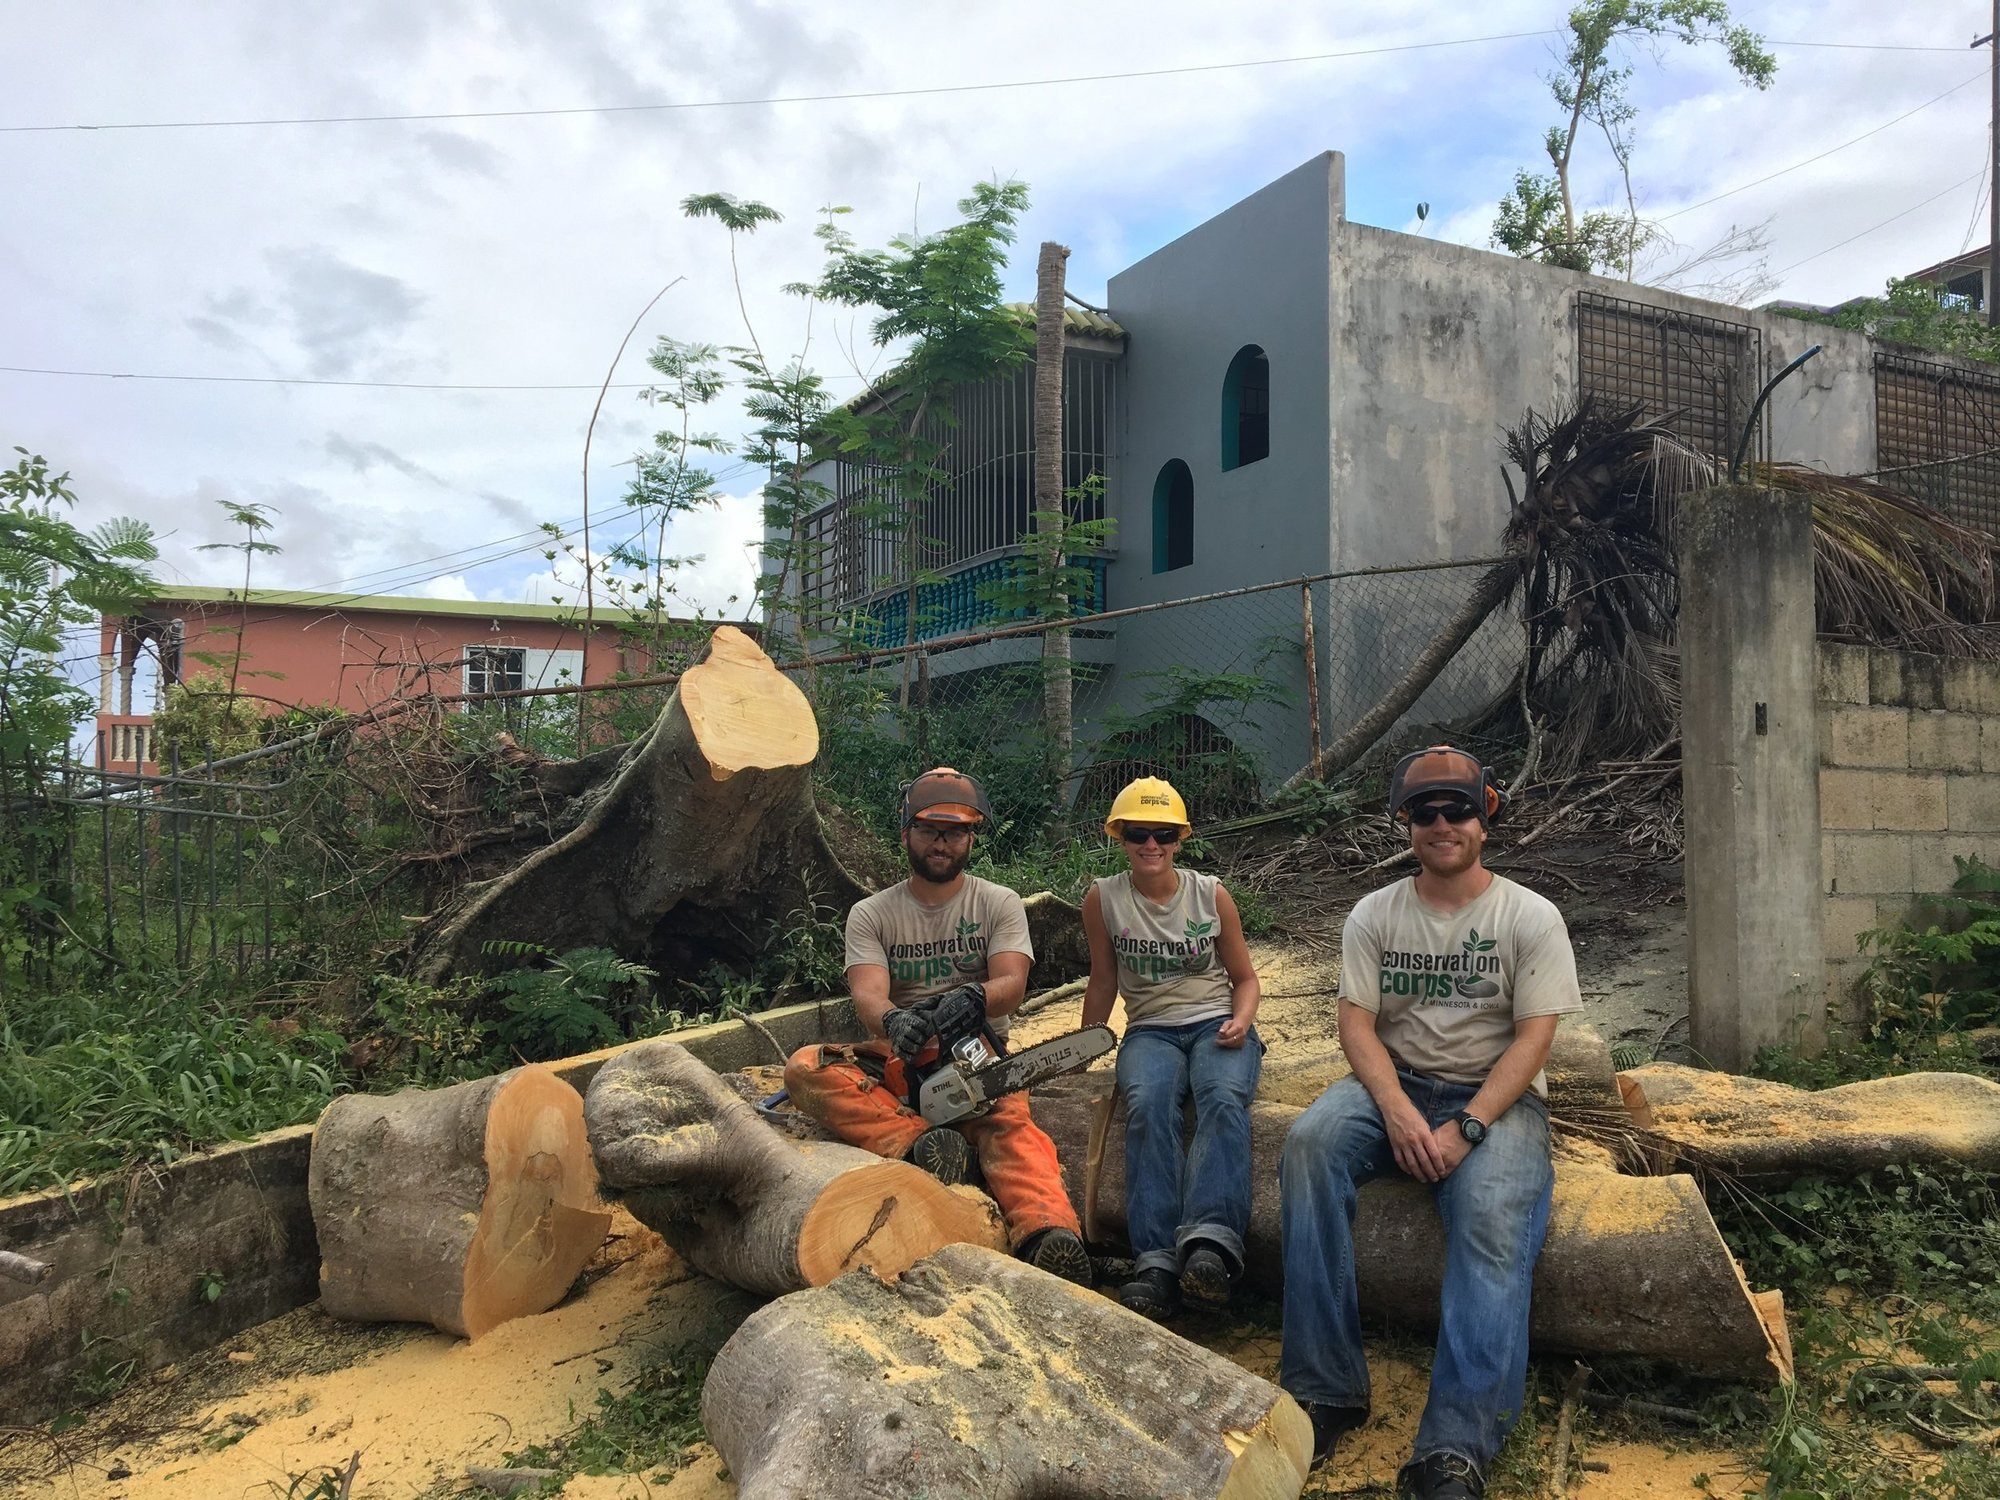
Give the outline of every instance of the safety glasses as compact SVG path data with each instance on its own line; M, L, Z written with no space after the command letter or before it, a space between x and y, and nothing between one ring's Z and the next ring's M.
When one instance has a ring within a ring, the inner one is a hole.
M1470 802L1460 801L1414 805L1407 809L1408 820L1417 827L1429 827L1440 818L1455 824L1473 821L1477 816L1476 810Z
M1163 847L1175 846L1182 839L1178 828L1144 828L1125 825L1121 830L1123 841L1139 846L1151 841Z

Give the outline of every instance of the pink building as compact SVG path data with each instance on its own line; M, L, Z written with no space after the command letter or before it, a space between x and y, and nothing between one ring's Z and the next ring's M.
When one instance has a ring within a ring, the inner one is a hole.
M169 685L218 671L203 658L226 660L240 650L239 691L276 713L293 706L333 706L360 712L397 697L426 692L452 694L602 682L657 670L645 645L600 618L587 642L575 607L270 590L191 587L168 590L130 614L102 620L98 732L107 769L128 772L152 768L152 715ZM707 626L675 619L690 630L695 650L706 640Z

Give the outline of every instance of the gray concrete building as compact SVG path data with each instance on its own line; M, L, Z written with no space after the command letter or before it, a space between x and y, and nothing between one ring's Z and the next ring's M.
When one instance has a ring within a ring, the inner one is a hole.
M2000 522L2000 457L1936 465L1934 461L1997 446L2000 382L1989 368L1889 348L1861 335L1348 221L1341 154L1326 152L1109 278L1106 315L1073 314L1067 380L1066 482L1099 473L1115 540L1093 567L1093 607L1115 609L1331 572L1492 556L1508 513L1499 436L1531 409L1548 413L1587 393L1668 416L1684 438L1726 459L1767 376L1815 342L1824 352L1778 391L1760 421L1752 453L1844 473L1887 469L1947 512L1990 526ZM1286 602L1233 611L1202 605L1125 618L1081 637L1078 659L1099 667L1078 695L1085 719L1154 702L1169 668L1257 673L1284 694L1218 729L1252 756L1267 789L1307 758L1301 607L1296 590ZM950 474L924 518L924 564L942 579L923 590L917 636L937 640L992 622L978 589L1022 551L1029 513L1031 366L967 392L951 441ZM1336 580L1313 591L1325 733L1333 735L1405 666L1471 577L1446 572L1392 589L1385 579ZM811 522L822 551L802 582L810 611L876 620L880 644L903 641L904 549L862 517L863 477L829 461L817 473L835 497ZM1418 704L1419 720L1464 710L1505 676L1503 640ZM981 670L1033 656L1033 645L1012 643L934 657L933 674Z

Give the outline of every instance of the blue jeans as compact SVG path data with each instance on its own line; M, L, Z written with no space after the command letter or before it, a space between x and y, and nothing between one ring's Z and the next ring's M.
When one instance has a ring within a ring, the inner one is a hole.
M1127 1111L1125 1146L1127 1233L1139 1271L1158 1268L1177 1273L1190 1240L1210 1241L1224 1254L1232 1275L1240 1273L1251 1204L1249 1105L1259 1078L1264 1045L1253 1027L1241 1048L1218 1047L1214 1039L1225 1017L1185 1025L1129 1027L1117 1053L1116 1080ZM1196 1127L1183 1164L1184 1107L1192 1094Z
M1526 1093L1432 1192L1447 1240L1439 1328L1428 1402L1417 1434L1415 1455L1452 1452L1470 1460L1483 1475L1523 1408L1527 1357L1531 1276L1547 1229L1553 1183L1546 1104ZM1365 1410L1370 1402L1369 1373L1363 1356L1352 1231L1358 1186L1397 1170L1382 1117L1364 1086L1352 1076L1330 1086L1295 1123L1285 1142L1280 1166L1284 1297L1281 1385L1297 1399ZM1434 1128L1465 1107L1477 1090L1397 1069L1405 1094Z

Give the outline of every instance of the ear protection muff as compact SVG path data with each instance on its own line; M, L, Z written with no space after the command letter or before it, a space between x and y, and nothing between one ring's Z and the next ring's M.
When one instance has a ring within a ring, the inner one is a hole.
M1400 827L1408 824L1402 791L1410 769L1425 757L1440 754L1457 756L1479 768L1479 780L1474 796L1475 806L1480 810L1483 822L1490 826L1499 820L1511 802L1510 794L1494 778L1490 769L1466 752L1449 745L1439 744L1408 753L1399 760L1391 776L1391 821Z

